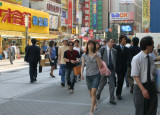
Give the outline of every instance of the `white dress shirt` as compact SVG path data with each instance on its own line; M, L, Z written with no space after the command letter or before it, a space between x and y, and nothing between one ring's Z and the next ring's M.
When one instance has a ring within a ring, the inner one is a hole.
M142 51L141 52L137 54L137 55L133 57L131 64L131 75L132 77L137 76L140 78L140 82L142 83L146 83L147 81L147 71L148 63L147 54ZM151 81L155 81L154 80L156 69L153 58L150 56L149 55L150 63L150 71ZM134 84L137 84L135 80L134 79Z
M113 58L112 49L109 48L107 44L106 46L107 48L107 61L108 63L107 64L109 65L109 55L111 49L111 57L113 61Z

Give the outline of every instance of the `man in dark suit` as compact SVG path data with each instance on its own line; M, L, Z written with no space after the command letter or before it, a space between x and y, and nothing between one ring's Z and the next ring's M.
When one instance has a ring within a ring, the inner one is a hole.
M30 78L30 83L34 83L32 82L37 81L37 65L39 61L40 63L40 49L37 45L36 47L36 41L37 43L36 39L33 39L31 40L32 44L31 46L28 46L25 59L29 64L29 68Z
M107 82L107 78L109 78L109 85L110 99L110 103L115 105L116 103L114 98L115 84L115 76L116 60L116 53L117 53L116 49L113 48L114 43L114 39L113 38L109 38L108 40L107 38L107 45L102 47L100 50L101 56L102 54L102 59L106 64L107 65L109 70L111 71L111 75L109 76L101 76L101 78L99 86L97 93L97 98L99 101L101 93L103 89Z
M129 49L125 46L127 37L125 35L121 35L119 38L119 42L120 44L115 47L117 50L116 65L116 71L118 79L118 84L116 92L117 99L121 100L122 97L121 96L123 84L125 75L127 71L127 65L129 60L130 54Z

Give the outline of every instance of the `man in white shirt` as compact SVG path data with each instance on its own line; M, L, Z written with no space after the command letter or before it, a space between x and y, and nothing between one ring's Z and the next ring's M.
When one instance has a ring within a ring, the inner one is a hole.
M133 90L133 94L135 107L135 115L156 115L157 109L157 104L158 100L157 98L157 94L154 82L155 72L155 66L153 58L150 56L148 55L153 51L154 45L153 38L149 36L147 36L142 39L140 43L140 48L141 46L142 51L134 57L133 57L131 65L131 75L134 79L134 83L135 85Z

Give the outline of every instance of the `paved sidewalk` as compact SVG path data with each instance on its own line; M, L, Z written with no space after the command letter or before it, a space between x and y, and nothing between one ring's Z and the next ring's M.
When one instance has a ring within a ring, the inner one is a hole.
M61 87L60 82L60 77L58 74L58 69L54 71L54 76L55 74L56 78L51 78L49 75L50 71L50 67L44 67L42 73L38 74L38 79L37 83L33 84L29 84L29 77L28 68L29 67L21 69L17 69L13 71L2 72L0 78L0 93L1 91L0 100L0 115L89 115L90 103L90 99L85 80L83 81L78 81L75 85L75 90L74 94L69 94L67 87ZM132 96L133 95L129 93L129 88L124 87L123 92L123 100L120 101L116 100L117 104L118 105L111 105L109 102L109 89L107 84L102 93L102 95L100 101L98 101L98 109L99 110L95 111L94 115L134 115L134 106ZM158 111L157 115L159 115L160 113L160 100L159 103ZM159 100L160 98L160 94L158 94Z

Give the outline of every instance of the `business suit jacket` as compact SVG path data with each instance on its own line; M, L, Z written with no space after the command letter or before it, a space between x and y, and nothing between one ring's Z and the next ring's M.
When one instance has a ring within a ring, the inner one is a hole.
M107 46L103 46L100 50L101 56L103 56L102 59L106 64L107 65L109 65L108 60ZM114 70L110 70L113 71L115 72L116 66L116 56L117 52L116 49L112 48L111 52L112 56L112 61Z
M128 62L130 58L130 54L129 50L125 45L123 51L122 50L120 45L117 45L115 48L117 49L116 64L116 72L121 74L125 74L127 72L127 68Z
M40 60L40 48L38 46L34 45L30 46L27 48L26 56L26 60L27 62L37 64Z

